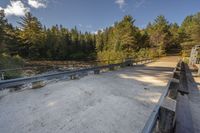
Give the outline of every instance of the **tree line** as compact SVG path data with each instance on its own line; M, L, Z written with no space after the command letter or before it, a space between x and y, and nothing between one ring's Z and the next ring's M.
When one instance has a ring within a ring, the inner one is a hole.
M93 34L89 32L82 33L76 28L68 29L59 24L48 28L41 24L39 20L30 13L28 13L23 17L20 18L19 27L15 27L7 21L7 20L2 9L0 12L0 53L12 56L18 55L22 58L36 60L77 60L96 59L103 60L108 59L108 60L120 58L121 59L133 57L150 57L159 56L168 53L180 50L186 50L200 42L200 12L186 17L181 25L169 22L163 15L156 17L154 21L148 24L146 28L141 29L134 25L135 19L129 15L125 16L121 21L115 22L115 24L103 30L99 30L97 34Z
M20 27L14 27L10 24L8 22L4 15L3 11L1 11L0 16L0 24L1 22L0 31L0 35L1 53L5 52L11 55L18 55L24 58L33 59L42 59L55 60L78 59L95 58L95 35L88 32L82 33L78 31L76 27L70 30L65 28L61 25L57 25L50 27L52 28L47 28L41 24L41 22L35 17L31 13L27 13L24 17L21 17L21 21L17 23L19 23Z

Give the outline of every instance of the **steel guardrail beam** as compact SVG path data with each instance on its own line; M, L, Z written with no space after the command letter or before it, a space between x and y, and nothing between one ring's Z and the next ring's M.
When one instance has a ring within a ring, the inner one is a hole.
M99 66L88 68L81 69L77 70L68 71L52 73L48 74L43 74L30 77L18 78L17 79L3 80L0 81L0 90L3 89L7 89L9 87L17 86L22 85L27 83L31 83L44 80L48 80L56 78L64 77L68 77L72 75L79 74L91 71L106 69L108 68L115 67L123 65L126 65L131 61L135 63L136 62L144 61L144 60L137 61L131 60L129 59L122 63L113 64L107 65ZM145 61L147 61L152 60L150 59L145 59Z
M153 110L149 118L145 124L144 129L143 127L142 133L152 133L153 129L154 130L159 114L159 112L161 104L168 93L170 85L172 81L172 78L168 83L168 84L166 88L167 88L163 94L162 95L158 103Z
M59 72L48 74L42 75L38 75L30 77L20 78L15 79L5 80L0 81L0 89L10 87L21 85L28 83L30 83L43 80L47 80L66 76L66 77L69 76L76 74L80 74L86 72L97 70L100 70L112 67L114 67L122 65L124 63L117 63L119 64L115 64L100 66L98 66L90 68L86 68L78 70L67 71L63 72Z
M156 125L157 120L159 116L159 112L161 105L164 100L164 99L167 95L169 91L170 86L173 81L173 76L174 78L175 73L177 70L178 64L179 66L180 60L179 62L175 68L174 67L173 73L171 78L168 82L167 87L166 85L166 90L164 92L161 96L158 103L154 108L150 116L145 124L144 129L143 127L142 133L152 133Z

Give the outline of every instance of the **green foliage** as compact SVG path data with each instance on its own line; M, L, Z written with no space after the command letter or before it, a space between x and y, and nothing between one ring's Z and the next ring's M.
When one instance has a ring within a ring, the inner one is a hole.
M170 39L171 35L169 29L169 23L164 16L158 16L155 20L153 24L149 24L147 28L147 31L150 37L150 41L151 45L152 45L158 48L159 52L160 55L164 54L166 51L169 44L170 46Z
M188 37L188 41L193 40L191 41L200 42L200 36L199 38L200 34L200 11L199 13L189 16L186 17L181 26L181 29L185 31L185 32Z
M139 58L156 57L164 55L166 53L173 53L173 49L182 49L188 53L187 49L191 49L192 46L200 42L200 13L195 14L190 16L187 16L181 26L175 23L169 23L165 17L161 15L156 18L153 23L149 23L147 27L143 29L140 29L134 25L135 21L132 16L125 16L121 21L117 22L112 26L100 31L99 31L97 35L86 32L84 33L80 32L76 27L71 29L64 28L61 24L60 26L57 25L47 28L41 24L39 20L31 14L27 13L24 17L22 17L19 23L21 27L14 28L10 23L9 25L3 11L0 11L0 53L6 53L11 56L18 55L24 58L30 59L34 59L41 60L39 59L58 60L69 60L92 59L96 58L100 60L110 60L118 59L122 60L126 58Z
M18 36L20 40L21 44L19 47L20 47L20 54L24 57L32 58L33 59L41 56L40 53L40 49L42 46L42 40L44 35L42 29L42 25L36 17L32 16L32 14L28 13L26 13L24 17L21 17L21 22L18 22L21 26L20 30L18 30Z
M183 22L180 28L181 32L182 30L183 37L185 37L184 42L183 40L181 44L182 50L182 56L184 57L188 57L190 56L190 52L193 46L198 45L199 45L200 39L200 12L198 13L197 13L193 15L187 16Z
M11 69L20 68L22 67L24 63L23 59L19 56L17 55L13 57L10 56L4 53L0 55L0 69ZM22 73L20 70L16 70L18 71L8 71L4 72L5 79L8 79L21 77Z
M98 34L96 36L96 51L98 51L102 52L104 49L104 42L103 35L102 31L98 31Z
M136 58L139 59L152 58L156 58L160 56L158 50L156 49L150 48L152 49L142 48L144 49L140 49L136 54Z
M144 39L145 41L148 39L147 34L145 35L141 35L139 30L134 25L134 21L132 17L130 16L125 16L122 21L118 22L116 22L114 26L106 29L102 32L103 31L99 31L96 37L96 43L97 59L98 57L101 61L104 57L107 60L113 60L116 58L122 59L134 56L134 53L138 50L140 46L138 45L141 40ZM140 37L140 41L138 38ZM144 46L146 44L145 42Z
M150 51L146 49L140 49L137 53L137 58L142 58L140 59L144 58L148 58L150 55Z
M182 57L188 57L189 56L189 52L188 54L186 50L182 50L181 53Z
M105 64L119 63L125 61L125 59L129 58L136 59L140 59L155 58L159 57L159 54L156 49L148 49L142 48L144 49L141 49L137 52L132 52L130 56L129 54L129 57L127 57L127 53L126 55L123 51L113 51L115 50L108 51L110 50L106 51L99 52L97 56L99 61L100 61Z
M135 37L136 33L136 29L133 24L134 22L133 18L130 16L125 16L123 19L123 20L116 24L114 31L115 37L115 51L117 51L121 50L127 53L131 53L133 50L137 48L137 39Z
M182 49L181 53L182 57L189 57L191 52L192 47L196 46L194 45L199 45L199 43L192 41L187 41L182 43L181 44Z
M41 59L39 58L54 60L76 59L82 59L89 58L89 55L94 52L95 48L95 36L87 32L83 34L82 33L78 31L76 27L70 30L67 29L62 27L62 25L58 26L58 25L52 27L48 29L44 28L42 30L40 22L34 17L33 18L31 14L27 14L26 16L22 18L22 22L20 23L22 27L22 30L20 30L19 34L22 44L23 44L21 48L22 51L20 52L22 56L26 58L26 57L34 59Z
M110 50L112 51L106 50L108 51L99 52L97 56L99 61L100 61L104 64L108 64L117 63L123 62L126 57L123 52L117 51Z

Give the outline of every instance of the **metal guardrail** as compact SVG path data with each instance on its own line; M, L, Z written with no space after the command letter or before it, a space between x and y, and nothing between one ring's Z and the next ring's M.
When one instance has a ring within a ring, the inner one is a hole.
M144 127L142 131L142 133L163 132L170 132L180 133L184 132L185 133L193 133L193 129L192 120L190 112L188 96L188 91L187 82L186 71L190 71L188 70L190 69L186 70L184 62L180 61L174 69L172 78L169 81L165 91L162 95L158 103L155 107ZM164 107L162 103L166 103L166 99L171 99L175 101L175 103L172 107L170 104ZM173 107L175 108L175 110L171 110L168 108ZM161 111L161 109L165 108L166 110L165 111Z
M126 66L133 65L133 63L148 61L152 61L152 59L144 59L136 62L132 60L128 60L122 63L113 64L101 66L92 67L90 68L86 68L78 70L67 71L63 72L59 72L48 74L32 76L33 77L20 78L8 80L4 80L0 81L0 90L7 89L8 87L12 87L21 85L29 83L33 83L38 81L47 80L63 77L69 77L75 75L81 74L82 73L86 73L91 71L100 70L104 69L111 68L119 66Z
M159 115L159 113L160 107L164 99L167 95L169 91L170 86L173 80L173 78L175 74L176 70L177 72L177 68L179 64L179 62L173 71L173 75L171 79L169 81L167 85L166 89L160 98L158 103L153 110L144 127L142 131L142 133L152 133L155 128Z

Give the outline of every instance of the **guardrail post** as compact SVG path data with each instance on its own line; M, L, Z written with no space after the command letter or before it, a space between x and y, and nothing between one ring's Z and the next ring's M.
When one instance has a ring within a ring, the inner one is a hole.
M179 86L179 80L175 78L172 78L171 84L170 84L169 88L168 97L173 98L171 99L176 99L177 97Z
M38 82L33 82L32 85L32 89L35 89L43 87L46 85L44 81L36 81Z
M78 79L78 76L75 74L71 75L70 74L70 79L73 80Z
M180 71L175 71L174 73L174 77L172 78L179 79L180 79Z
M99 70L94 70L94 74L100 74L100 70L98 69Z
M133 60L129 60L129 62L128 66L133 66Z
M121 63L120 67L123 68L126 66L125 62Z
M114 69L114 66L110 66L109 69L111 71L115 70Z
M177 71L181 71L181 67L177 66L176 69Z
M169 133L173 132L174 127L175 123L175 115L176 105L176 101L168 97L165 97L165 98L161 105L160 110L159 125L158 124L159 132L164 133Z
M125 61L125 66L133 66L133 61L132 60L129 60Z
M1 80L4 80L4 72L2 72L1 76Z

